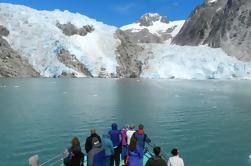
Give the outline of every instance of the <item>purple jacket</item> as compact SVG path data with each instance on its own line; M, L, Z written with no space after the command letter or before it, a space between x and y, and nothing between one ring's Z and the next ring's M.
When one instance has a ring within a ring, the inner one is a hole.
M112 129L109 133L111 141L112 141L113 145L114 148L120 146L121 144L121 132L122 131L118 130L118 127L116 123L113 123L112 125Z

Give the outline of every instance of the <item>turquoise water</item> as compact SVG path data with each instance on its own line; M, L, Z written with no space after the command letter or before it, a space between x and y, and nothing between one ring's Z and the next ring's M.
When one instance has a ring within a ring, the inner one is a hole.
M164 151L169 152L172 147L179 147L186 166L249 166L251 163L248 159L251 149L251 81L218 81L144 80L140 81L134 80L84 79L0 79L0 166L16 165L25 166L29 157L34 154L39 154L42 162L48 158L62 152L69 144L72 137L77 136L83 141L88 134L90 128L95 127L101 135L112 123L116 121L119 125L145 123L146 131L155 144L162 146Z

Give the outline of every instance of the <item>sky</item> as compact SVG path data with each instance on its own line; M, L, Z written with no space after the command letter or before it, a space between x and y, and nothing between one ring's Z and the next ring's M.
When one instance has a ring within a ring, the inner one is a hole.
M197 5L201 4L204 0L0 0L0 2L18 4L28 6L36 9L43 10L52 10L57 9L64 10L68 10L75 13L76 12L83 14L89 17L105 23L111 25L118 26L118 27L132 23L136 21L144 14L149 12L154 13L159 13L160 15L167 16L171 21L176 20L183 20L187 18Z

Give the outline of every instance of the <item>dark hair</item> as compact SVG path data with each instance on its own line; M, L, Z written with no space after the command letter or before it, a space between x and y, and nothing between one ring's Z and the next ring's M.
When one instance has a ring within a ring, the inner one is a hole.
M75 147L80 146L80 142L78 138L76 137L74 137L71 142L72 146Z
M159 156L160 152L161 152L161 148L159 147L154 147L153 151L155 155L155 156Z
M179 154L178 149L174 148L175 149L172 149L171 153L173 156L177 156Z
M129 150L130 151L135 151L136 150L137 140L136 138L132 137L130 141Z
M144 125L143 124L139 124L138 128L139 130L143 130L144 129Z

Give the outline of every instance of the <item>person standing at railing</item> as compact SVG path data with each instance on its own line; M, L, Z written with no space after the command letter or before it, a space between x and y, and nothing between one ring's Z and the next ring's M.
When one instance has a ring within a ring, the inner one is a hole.
M92 148L93 144L92 144L94 136L96 139L97 137L100 143L103 141L101 141L101 137L96 133L96 129L94 128L90 130L90 135L91 136L87 137L85 144L85 149L87 154Z
M92 145L92 149L88 152L87 157L87 166L106 166L105 149L104 149L102 144L97 137L94 137L92 141L93 147Z
M147 162L145 166L167 166L167 164L165 160L161 158L160 152L161 154L161 148L159 147L154 147L153 151L155 155L154 157L150 158Z
M109 131L110 138L113 143L114 153L113 157L111 161L112 165L114 164L114 160L115 162L115 166L119 166L120 165L120 161L121 147L121 132L122 131L118 130L118 125L115 123L114 122L111 126L112 130Z
M141 166L141 159L143 159L143 153L140 147L137 143L137 139L133 137L132 136L130 143L129 147L128 145L128 150L125 162L125 166Z
M133 138L136 138L137 142L137 144L138 144L142 154L143 152L144 154L145 145L146 143L150 143L151 141L151 140L147 135L144 130L144 126L145 125L141 124L138 126L138 130L133 134ZM143 166L143 156L140 160L140 165L138 166Z
M128 147L130 145L130 141L132 137L135 132L134 128L136 127L134 125L130 125L128 131L126 132L127 142Z
M79 139L76 137L74 137L71 142L72 145L71 148L68 149L68 154L66 158L64 158L64 162L63 160L65 166L83 166L84 159L84 155L81 150Z
M112 166L111 163L112 157L114 154L113 144L107 132L106 131L103 135L102 139L102 143L105 150L106 160L106 166Z
M129 126L128 128L128 125L125 125L121 130L121 140L122 138L121 143L122 147L121 158L123 161L125 159L127 152L127 134L126 134L128 130Z
M179 158L179 153L178 149L174 148L176 149L174 149L171 151L172 157L169 158L168 162L168 166L184 166L184 162L182 158L180 156Z

